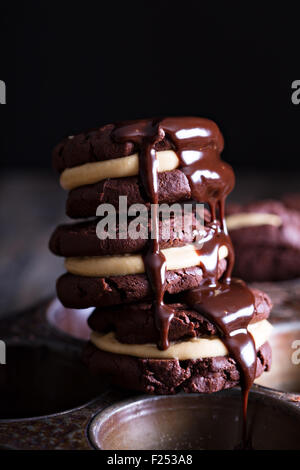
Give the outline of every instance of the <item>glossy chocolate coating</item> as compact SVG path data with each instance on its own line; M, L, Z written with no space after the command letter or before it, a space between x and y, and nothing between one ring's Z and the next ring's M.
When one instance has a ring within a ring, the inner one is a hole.
M169 140L180 161L180 170L184 172L190 183L192 190L192 199L200 203L207 203L211 211L210 230L198 252L202 255L201 264L206 274L204 283L196 289L185 293L185 302L190 306L204 315L217 326L221 336L229 351L236 361L242 374L242 385L244 393L244 416L246 413L248 392L254 380L256 371L256 351L253 339L247 328L254 312L254 297L243 281L231 280L231 274L234 258L231 242L228 236L224 216L224 205L226 197L234 187L234 175L230 166L221 160L220 155L224 145L222 134L215 123L206 119L195 117L169 117L119 123L114 129L112 136L116 143L133 142L139 148L139 176L150 202L155 205L154 220L154 234L158 233L158 214L157 210L158 198L158 172L155 145L165 138ZM164 304L165 278L165 260L160 250L158 236L149 242L149 246L144 256L145 268L155 294L155 321L160 333L159 347L165 350L168 346L168 328L174 313L170 307ZM229 254L227 271L221 283L217 278L218 252L220 245L226 245Z

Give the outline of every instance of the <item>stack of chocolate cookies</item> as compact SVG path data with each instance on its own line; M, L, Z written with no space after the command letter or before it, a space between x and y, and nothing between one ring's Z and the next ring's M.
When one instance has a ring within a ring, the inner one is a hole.
M250 290L242 280L231 279L234 256L224 217L225 198L234 186L234 175L231 167L219 158L223 148L223 137L216 124L206 118L177 118L151 119L113 124L67 138L55 148L53 156L54 167L60 174L61 186L69 191L67 202L67 214L72 218L83 218L88 220L58 227L50 239L50 248L56 255L66 257L66 273L57 280L57 294L62 303L69 308L96 307L88 321L92 331L90 340L85 349L84 357L91 371L109 378L113 383L130 389L159 394L174 393L180 390L188 392L213 392L240 384L246 392L255 378L270 367L271 353L268 341L271 326L267 320L272 305L267 295L255 289ZM140 238L131 237L129 227L133 217L128 214L126 237L120 227L120 196L127 196L127 208L133 204L142 204L148 213L147 221L139 223ZM116 211L115 236L104 236L103 218L111 205ZM195 211L185 224L184 204L196 205L205 204L204 219L200 230ZM172 214L167 221L159 216L159 206L180 203L183 212Z
M287 195L281 200L265 200L244 204L231 204L227 209L227 224L234 247L236 257L234 269L234 274L242 277L248 281L276 281L292 279L300 276L300 228L299 195Z

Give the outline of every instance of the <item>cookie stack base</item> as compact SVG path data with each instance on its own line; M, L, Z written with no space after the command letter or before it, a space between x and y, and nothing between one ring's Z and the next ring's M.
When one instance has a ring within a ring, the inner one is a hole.
M125 388L152 394L172 394L182 391L189 393L210 393L234 387L240 383L240 374L237 368L235 360L227 356L221 356L189 360L167 359L147 359L107 352L99 349L90 342L86 346L84 352L84 360L93 374L105 376L115 385ZM269 370L271 365L271 348L267 341L259 349L257 353L257 370L256 377Z

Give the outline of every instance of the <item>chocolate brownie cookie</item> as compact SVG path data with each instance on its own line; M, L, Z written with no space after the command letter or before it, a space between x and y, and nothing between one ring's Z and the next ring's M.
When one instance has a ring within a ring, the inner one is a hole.
M116 238L108 238L102 239L98 238L96 229L101 218L90 221L73 224L66 224L58 226L52 235L49 244L49 248L55 255L67 257L74 256L92 256L109 255L142 252L145 248L150 237L150 221L142 226L140 223L139 228L141 238L133 239L126 229L125 237L121 238L118 224L116 224ZM161 248L180 247L195 242L197 233L196 230L197 225L195 217L177 217L172 217L168 220L160 220L159 225L159 239ZM128 218L128 224L133 219Z
M98 205L104 203L109 203L117 208L119 203L119 196L127 196L127 202L129 206L136 203L143 204L150 204L144 192L136 175L131 177L117 178L109 178L94 184L86 185L73 189L69 192L66 204L66 212L68 216L72 218L91 217L95 216ZM187 176L181 171L176 169L171 171L160 173L158 175L158 191L159 203L164 203L171 204L177 202L183 202L191 199L191 191Z
M102 333L106 333L113 330L118 341L130 344L157 343L158 339L158 335L154 320L152 304L139 302L127 305L122 305L106 308L96 308L89 318L88 323L92 330ZM177 341L195 337L201 337L205 336L210 337L218 334L216 326L198 312L181 303L169 305L174 309L175 314L171 321L169 329L169 341ZM272 306L270 298L264 293L256 289L251 289L255 298L255 310L252 322L254 323L262 320L268 318Z
M154 394L173 394L180 391L191 393L211 393L233 387L240 383L240 374L234 359L227 356L212 357L197 359L182 360L174 359L147 359L107 352L99 349L89 342L85 347L84 360L93 374L106 376L113 384L133 390ZM266 341L257 352L257 360L256 377L260 376L263 372L269 370L271 365L271 348Z
M114 276L105 278L80 276L66 273L57 280L57 293L58 297L65 307L72 308L85 308L93 306L106 306L150 300L154 296L148 279L145 274ZM179 270L166 272L166 292L169 294L176 294L182 291L199 286L203 280L203 270L198 266ZM221 277L226 268L226 260L224 259L219 261L218 277Z
M129 204L138 203L149 203L150 201L139 174L139 160L140 146L134 136L129 136L123 141L122 129L128 129L129 135L135 125L135 122L123 123L107 125L107 126L74 136L69 136L54 149L53 156L53 167L62 174L60 180L62 187L70 191L67 203L67 214L74 218L95 216L96 209L100 203L109 202L117 207L120 195L127 196ZM145 120L136 122L137 127L144 133L152 126L160 128L159 137L153 147L156 151L156 155L158 163L158 203L172 203L193 199L192 195L194 183L189 174L189 169L184 169L185 165L176 152L175 143L169 138L173 128L177 126L178 118L165 118L167 119ZM201 160L211 159L215 162L213 179L207 173L203 180L203 187L211 185L211 198L216 200L221 193L227 194L232 190L234 183L234 177L231 167L220 160L219 155L223 148L224 143L222 135L217 125L209 120L201 118L184 118L183 126L187 129L195 124L204 130L197 134L197 144L191 140L196 146L201 148ZM204 199L197 202L208 202L208 192L205 188L203 195ZM162 130L161 126L166 126L166 131ZM215 180L218 173L217 184Z
M229 231L235 251L235 261L234 274L248 281L275 281L293 278L300 275L300 213L292 209L287 208L284 202L268 200L244 205L233 205L228 207L227 214L227 222Z
M72 136L66 138L56 146L53 152L52 159L54 168L60 173L67 168L72 168L83 164L109 160L132 155L139 151L139 146L130 139L123 143L114 138L114 132L119 124L106 124L108 125ZM215 142L219 152L222 152L224 144L223 137L217 125L205 118L196 118L199 127L201 125L205 128L208 126L211 130L210 142ZM154 146L157 152L173 149L173 144L166 134L163 139L157 142ZM144 124L146 127L150 120L138 120L138 125ZM134 124L134 121L122 122L122 126L130 125ZM203 140L207 141L207 137L203 137Z

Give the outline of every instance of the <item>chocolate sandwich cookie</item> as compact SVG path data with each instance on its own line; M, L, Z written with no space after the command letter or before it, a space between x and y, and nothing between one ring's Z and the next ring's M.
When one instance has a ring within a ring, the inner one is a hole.
M122 305L106 308L96 308L89 318L88 323L91 329L96 332L105 334L111 331L115 333L116 339L122 343L134 344L153 343L157 343L159 339L157 329L154 322L153 307L151 303L144 303L139 302L127 305ZM174 311L174 316L170 322L169 331L169 341L177 341L200 337L211 337L217 335L218 331L216 326L202 314L181 303L170 305ZM263 292L256 289L251 289L255 299L255 310L251 323L255 323L268 318L272 306L270 298Z
M234 359L227 356L206 357L202 358L181 360L177 359L156 359L140 358L133 356L113 353L100 350L90 342L85 346L84 360L93 374L106 376L114 384L120 387L152 394L173 394L180 391L191 393L210 393L234 387L240 384L241 378L240 372ZM256 377L269 370L271 365L271 348L267 341L260 346L257 352L256 371Z
M153 298L153 290L146 274L123 275L106 277L82 276L66 273L57 280L57 296L66 308L85 308L93 306L108 306L150 300ZM176 294L185 290L197 287L203 282L204 278L202 268L198 266L188 268L170 271L166 271L166 292L169 294ZM220 261L218 269L218 277L221 277L226 268L226 259Z
M85 217L94 216L99 203L109 202L117 207L121 195L128 197L128 203L150 203L151 199L145 188L141 177L140 164L143 160L140 155L142 134L146 139L146 134L158 132L152 147L156 152L158 167L158 202L172 203L193 199L194 184L191 172L195 163L192 144L201 149L201 159L206 162L203 176L199 175L203 180L202 190L203 194L197 202L208 202L208 192L211 192L211 199L218 199L221 194L227 194L232 190L234 183L234 177L231 167L225 163L220 161L219 155L224 145L222 134L216 124L207 119L199 118L167 118L163 119L134 121L108 125L96 130L74 136L70 136L58 145L53 152L53 164L56 170L61 173L60 180L62 187L70 191L67 203L67 214L71 217ZM176 137L177 129L180 125L180 121L185 121L184 125L187 130L196 124L202 131L197 135L191 136L188 149L178 153L175 147L174 136L179 143L180 131ZM215 171L209 171L213 164Z
M244 205L232 205L227 208L227 224L234 247L235 253L235 261L234 274L250 281L272 281L290 279L300 275L300 214L297 210L289 209L283 202L268 200Z
M233 357L230 356L222 335L215 323L211 322L204 314L180 303L169 305L175 313L170 323L168 332L169 348L161 351L157 347L159 340L153 314L153 306L148 303L136 303L131 305L115 307L108 309L96 309L90 317L88 323L93 331L89 342L84 353L84 359L92 372L106 375L114 383L121 386L124 381L128 388L149 393L174 393L181 390L188 392L202 392L209 393L232 387L240 383L240 371ZM268 296L257 289L251 289L254 301L254 311L247 329L251 333L256 349L256 378L271 365L271 352L268 342L271 326L267 320L272 306Z
M118 239L108 238L104 240L98 239L96 231L96 221L60 226L54 233L50 241L50 248L57 254L66 256L65 266L68 273L59 278L57 282L57 293L60 300L66 307L83 308L90 306L104 306L135 302L150 299L153 294L153 288L145 271L145 257L149 244L149 236L145 239ZM176 294L184 290L191 289L202 283L204 279L212 275L221 277L225 270L230 248L226 238L222 235L220 223L208 223L206 213L206 223L197 228L195 217L187 217L187 222L181 213L170 220L162 220L158 223L159 243L166 265L166 278L165 293L170 294ZM206 271L206 266L202 263L203 253L207 256L211 253L210 266L210 272Z
M116 128L116 124L112 123L76 135L68 136L54 148L52 158L53 166L60 174L67 168L71 168L85 164L114 159L129 156L136 153L139 149L137 145L132 141L121 142L113 138L113 133ZM155 144L156 151L170 150L173 146L167 137Z

